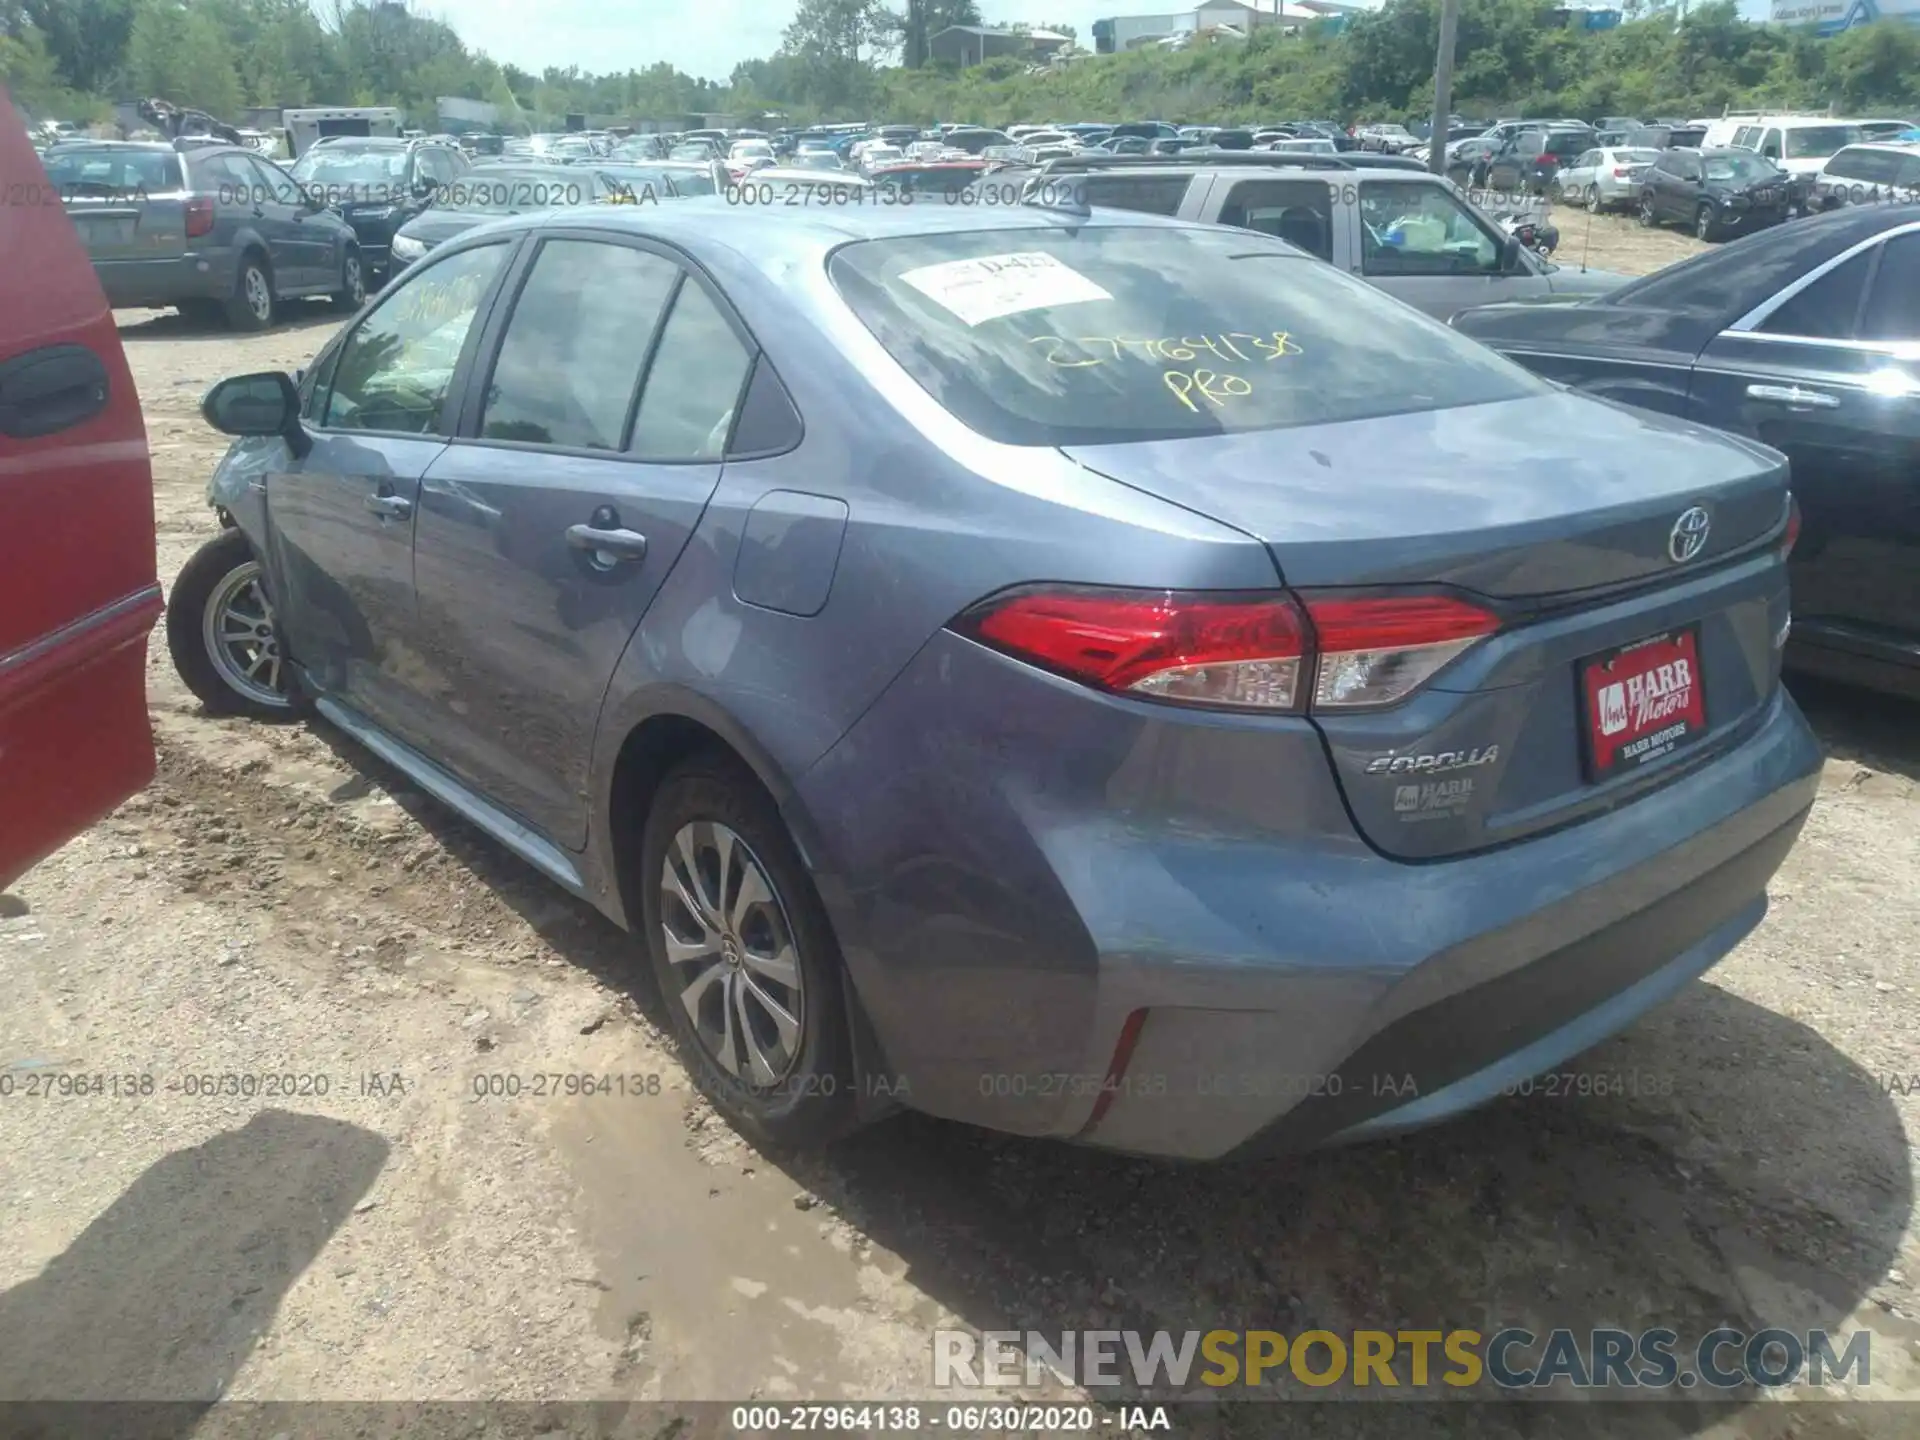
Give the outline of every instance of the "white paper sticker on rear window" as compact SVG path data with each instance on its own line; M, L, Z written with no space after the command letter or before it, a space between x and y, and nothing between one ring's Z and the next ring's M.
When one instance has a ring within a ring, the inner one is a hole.
M1022 252L940 263L904 272L898 278L930 298L970 326L1020 312L1113 298L1108 291L1051 255L1041 252Z

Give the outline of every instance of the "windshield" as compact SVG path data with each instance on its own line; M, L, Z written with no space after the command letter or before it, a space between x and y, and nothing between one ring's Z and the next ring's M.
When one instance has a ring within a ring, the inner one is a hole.
M1845 145L1857 142L1860 138L1857 128L1849 125L1795 127L1784 131L1784 157L1792 159L1824 158L1832 155Z
M171 192L182 186L177 156L164 151L64 148L43 158L48 180L67 195L108 195Z
M1703 157L1704 177L1711 181L1749 181L1778 176L1778 168L1770 161L1756 154L1722 154Z
M327 147L310 151L293 165L293 176L302 183L320 187L349 186L397 185L405 175L407 156L404 150L364 150Z
M1546 393L1544 384L1513 364L1333 268L1249 234L1196 228L1098 227L953 233L859 241L835 252L828 270L843 299L909 374L964 424L998 442L1040 446L1125 442L1262 430L1468 405Z
M982 167L978 165L952 165L926 168L905 167L885 170L874 177L879 185L890 190L917 193L929 193L957 195L982 177Z
M435 210L464 213L502 215L587 204L596 199L593 186L595 178L582 170L490 166L473 171L436 191Z

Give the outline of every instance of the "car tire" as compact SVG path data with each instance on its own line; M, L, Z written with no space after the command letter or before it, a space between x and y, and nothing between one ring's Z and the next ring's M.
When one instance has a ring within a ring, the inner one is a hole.
M246 534L232 527L205 543L180 570L167 601L166 626L169 654L181 679L212 715L245 715L257 719L290 719L304 709L291 682L270 601L266 597L262 572ZM240 634L242 621L251 622L252 635Z
M1585 195L1585 208L1592 214L1599 214L1603 212L1606 206L1597 183L1587 188Z
M1643 197L1640 203L1637 216L1638 224L1643 228L1654 228L1657 222L1651 200Z
M1709 242L1715 239L1717 230L1712 205L1702 204L1697 208L1694 224L1694 234L1701 242Z
M644 828L640 856L644 940L683 1061L700 1092L738 1129L755 1140L783 1147L818 1147L858 1125L851 1044L838 947L821 901L773 800L748 768L729 756L691 759L661 782Z
M234 293L225 304L225 312L229 326L236 331L255 332L269 328L275 319L277 308L273 294L272 273L265 258L258 253L249 251L241 257L236 276Z
M367 295L367 279L361 255L357 249L348 248L342 262L341 288L333 294L331 298L334 309L339 312L349 314L357 312L365 302Z

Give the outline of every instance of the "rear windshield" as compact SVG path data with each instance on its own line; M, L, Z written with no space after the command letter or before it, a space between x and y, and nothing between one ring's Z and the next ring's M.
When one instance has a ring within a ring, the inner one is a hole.
M1020 445L1096 444L1256 431L1486 403L1545 393L1543 382L1464 337L1325 264L1243 233L1197 229L1093 226L1077 229L992 230L853 242L834 253L828 271L842 298L909 374L962 423L993 440Z
M48 179L65 194L80 196L175 192L183 187L177 154L163 151L69 148L64 147L43 157Z

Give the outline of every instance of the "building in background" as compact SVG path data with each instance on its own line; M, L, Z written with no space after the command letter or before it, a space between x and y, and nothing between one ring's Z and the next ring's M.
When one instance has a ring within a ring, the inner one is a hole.
M1258 4L1237 0L1208 0L1194 10L1112 17L1096 20L1091 27L1094 53L1110 54L1226 30L1245 36L1262 27L1278 27L1289 33L1315 21L1340 20L1367 7L1330 0L1259 0Z
M966 67L980 64L989 59L1008 57L1044 62L1073 45L1070 37L1050 31L1018 28L997 29L992 27L955 25L941 30L928 40L930 58L936 63Z
M1920 0L1772 0L1769 19L1773 24L1813 30L1822 35L1831 35L1881 20L1898 20L1909 24L1920 23Z

